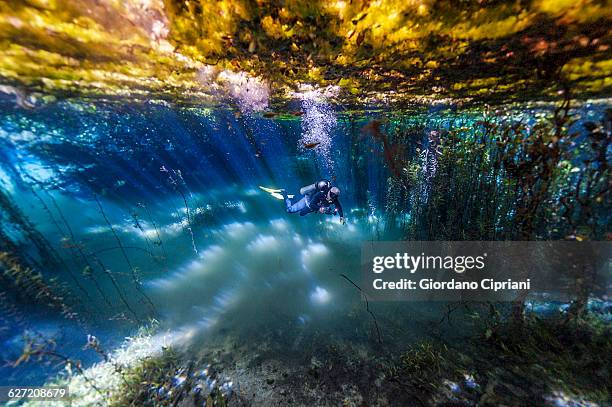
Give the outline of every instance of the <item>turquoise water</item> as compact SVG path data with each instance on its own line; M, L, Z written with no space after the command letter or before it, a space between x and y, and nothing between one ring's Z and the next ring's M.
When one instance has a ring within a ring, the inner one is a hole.
M482 111L457 112L444 106L390 114L378 108L351 114L322 101L294 106L304 114L269 117L225 107L179 107L161 103L62 101L24 111L9 100L1 100L0 179L3 194L11 203L13 218L5 205L2 229L23 256L66 291L65 301L83 318L80 324L63 318L18 293L9 294L5 302L18 306L21 315L8 316L0 334L5 362L19 358L23 328L57 340L59 350L88 364L100 359L95 353L83 350L87 334L95 334L109 351L151 318L159 321L159 330L167 334L170 344L205 358L208 350L234 348L235 352L304 363L333 346L347 345L368 355L398 351L422 337L442 336L450 342L471 332L468 324L459 329L439 322L447 304L370 304L373 314L368 313L358 290L343 275L359 284L360 249L362 242L406 238L405 225L411 221L413 196L388 187L394 170L380 141L370 137L362 128L374 120L383 122L388 136L407 127L424 148L404 151L408 158L424 156L417 174L422 186L411 193L427 199L427 180L436 173L436 157L426 155L432 132L452 128L478 129ZM321 178L328 178L342 189L341 201L349 223L342 225L337 217L314 215L302 217L285 213L283 202L260 190L259 185L294 191ZM0 368L6 383L42 383L55 373L54 368L32 364ZM542 111L533 108L509 110L508 116L533 122ZM587 105L580 110L583 119L602 117L603 105ZM34 235L46 243L32 244Z

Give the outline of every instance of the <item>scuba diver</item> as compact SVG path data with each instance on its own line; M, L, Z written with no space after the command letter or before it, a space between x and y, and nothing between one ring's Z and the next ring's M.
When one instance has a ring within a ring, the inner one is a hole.
M284 199L287 213L298 213L302 216L316 212L323 214L332 215L339 214L342 225L346 223L341 205L338 198L340 194L340 188L331 185L330 181L326 180L322 180L318 182L301 188L299 192L302 196L299 200L292 202L293 195L286 195L283 189L274 189L259 187L278 199Z

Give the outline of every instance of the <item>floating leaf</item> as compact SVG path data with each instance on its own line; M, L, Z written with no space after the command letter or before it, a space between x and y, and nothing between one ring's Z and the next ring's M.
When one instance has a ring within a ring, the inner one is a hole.
M305 149L310 149L314 148L320 144L320 142L315 142L311 143L307 143L303 145Z

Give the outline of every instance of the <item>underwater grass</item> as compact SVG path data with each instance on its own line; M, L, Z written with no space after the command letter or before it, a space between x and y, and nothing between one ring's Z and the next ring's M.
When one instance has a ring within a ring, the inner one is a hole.
M109 407L138 406L176 406L180 403L191 405L201 405L222 407L226 406L228 396L224 395L218 382L209 378L215 374L208 375L208 369L195 373L195 360L185 360L184 355L171 347L163 349L161 354L147 357L125 371L123 384L113 394L109 402Z
M133 367L126 371L124 376L125 381L121 387L110 401L109 405L117 407L131 405L161 405L166 397L166 392L163 393L157 389L170 389L172 386L172 374L178 367L179 360L178 355L172 348L165 348L160 356L155 356L147 357L140 361Z
M126 338L124 343L118 348L107 354L95 337L89 336L87 347L100 354L103 360L85 369L79 360L71 358L56 351L54 342L34 337L27 341L24 354L20 359L19 363L38 363L45 364L58 362L64 368L55 379L49 381L46 385L61 386L67 386L69 390L69 403L73 406L107 405L109 400L113 400L125 391L126 385L133 376L132 369L138 369L142 362L164 354L165 349L169 349L167 336L159 330L158 321L150 320L148 324L141 327L135 335ZM66 405L65 401L46 402L30 401L23 405L31 407L62 407Z
M28 298L33 302L57 311L61 315L69 320L73 320L80 324L84 323L81 317L69 303L71 300L70 296L58 284L57 279L52 279L46 280L41 273L27 267L23 267L15 257L10 253L0 251L0 279L6 287L10 287L9 292L17 292L21 296ZM2 298L7 298L5 293Z
M605 404L612 394L612 385L609 380L612 350L611 327L600 319L593 316L571 321L562 317L544 319L530 316L519 325L512 319L501 322L488 319L482 326L481 335L451 344L433 340L427 340L410 347L399 356L399 362L391 365L388 370L391 382L400 384L404 391L415 394L422 405L437 404L448 398L458 400L471 405L476 404L486 406L511 405L541 405L553 394L565 394L593 402Z
M506 377L523 382L527 391L526 398L539 397L543 394L559 390L605 404L612 394L612 385L609 379L612 353L612 327L595 316L589 315L585 317L568 319L564 317L543 319L533 316L526 317L522 324L511 322L498 325L491 331L486 331L481 343L485 352L473 359L478 363L488 367L490 373L484 375L489 383L488 387L492 388ZM503 364L503 369L498 368Z

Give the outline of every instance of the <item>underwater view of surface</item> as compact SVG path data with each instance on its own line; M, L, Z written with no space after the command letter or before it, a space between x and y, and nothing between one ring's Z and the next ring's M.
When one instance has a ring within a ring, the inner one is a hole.
M38 406L557 406L609 406L612 395L611 211L612 101L610 90L610 6L604 1L555 2L351 1L105 1L33 1L0 3L0 404ZM603 244L606 266L557 271L570 287L567 302L536 289L506 301L373 301L364 291L362 246L399 241L556 241ZM29 386L66 389L69 393L55 400L10 398L4 393ZM303 195L299 189L326 180L322 208L289 210Z

